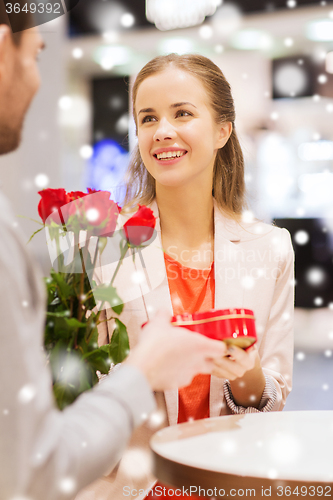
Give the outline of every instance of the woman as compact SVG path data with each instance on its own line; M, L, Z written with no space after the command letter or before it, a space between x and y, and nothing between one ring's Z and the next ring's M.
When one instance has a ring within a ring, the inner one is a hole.
M235 113L230 87L219 68L204 56L171 54L153 59L138 74L132 91L133 111L137 129L138 149L129 168L125 208L137 208L137 203L147 205L155 212L157 237L154 244L142 252L148 275L153 281L158 273L164 273L163 280L149 290L143 288L142 296L126 303L121 320L127 325L131 344L135 345L142 324L151 310L161 306L170 308L170 314L239 307L255 310L258 338L257 346L245 351L237 347L230 347L228 356L216 363L213 375L198 375L189 387L157 395L160 408L167 407L168 423L155 417L139 430L132 443L138 454L138 468L143 463L140 454L148 445L148 438L157 428L154 422L163 425L225 414L281 410L291 389L293 347L292 328L293 294L293 252L288 231L259 222L243 220L244 198L244 173L243 156L234 127ZM117 471L103 481L113 488L112 498L122 497L125 486L130 498L143 498L153 478L144 470L138 474L127 453ZM113 320L109 320L100 336L100 342L106 342L113 330ZM119 293L122 298L130 273L117 281L124 289ZM107 271L104 267L102 279L107 280ZM107 311L108 320L115 314Z

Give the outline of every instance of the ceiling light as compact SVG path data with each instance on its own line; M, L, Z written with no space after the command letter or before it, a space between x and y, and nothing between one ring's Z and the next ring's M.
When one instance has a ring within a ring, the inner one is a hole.
M306 29L306 37L313 41L333 41L333 20L326 19L319 20L313 21L307 24Z
M94 60L99 64L105 69L107 70L111 69L115 66L127 64L130 60L130 54L129 50L125 47L119 46L99 46L94 53Z
M308 84L308 77L306 72L303 68L298 65L290 63L285 64L280 66L276 71L274 77L274 84L277 90L281 95L286 96L294 96L302 93L306 88Z
M215 52L218 54L220 54L224 52L224 48L223 45L219 44L217 44L214 48Z
M90 117L90 104L88 100L79 95L72 95L70 96L62 96L58 102L59 109L58 114L58 122L60 126L76 128L79 128L86 125L89 121Z
M146 0L146 16L148 21L155 24L157 28L163 31L180 28L184 28L201 24L207 16L213 15L218 7L222 2L221 0L182 0L181 2L178 0Z
M284 44L285 46L290 47L294 45L294 40L290 37L288 37L284 39Z
M202 39L207 39L211 38L213 34L213 30L211 26L207 25L204 25L199 28L199 34Z
M271 37L266 33L259 30L253 29L246 29L238 31L232 38L231 43L232 47L242 50L264 50L270 48L273 42Z
M321 140L320 141L304 143L299 146L298 150L298 154L301 160L306 161L328 161L333 160L333 141Z
M242 14L240 8L236 4L230 3L226 3L219 8L216 13L212 18L211 22L214 30L218 35L220 40L224 39L226 40L230 38L232 34L236 32L241 27L242 19Z
M183 38L169 38L171 39L166 39L161 42L159 46L159 52L162 54L167 54L171 53L182 54L191 53L193 50L193 45L190 39Z
M103 33L103 39L108 43L114 43L118 41L118 33L115 31L107 31Z

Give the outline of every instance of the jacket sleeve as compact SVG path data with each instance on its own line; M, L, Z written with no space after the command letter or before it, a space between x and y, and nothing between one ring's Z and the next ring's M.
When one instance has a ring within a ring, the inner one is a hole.
M81 395L73 404L61 412L56 409L53 398L52 381L43 351L42 340L45 317L45 297L41 276L27 253L25 245L20 238L1 204L0 196L0 368L0 484L1 498L27 497L37 500L67 500L79 490L99 477L117 463L133 431L155 407L155 401L147 381L140 371L128 365L124 365L92 390Z
M279 258L278 265L273 269L275 282L274 290L268 319L259 350L259 354L266 381L265 388L258 408L237 406L234 401L229 382L224 382L223 390L227 406L233 414L274 411L282 410L292 386L292 375L294 344L293 331L294 291L294 254L289 232L285 229L274 228L279 244Z
M265 376L268 377L275 386L277 391L277 397L273 407L272 411L282 410L286 402L286 399L292 388L292 378L294 347L294 288L295 284L294 275L294 253L289 232L285 229L279 229L280 237L280 256L271 308L264 336L259 351L261 362Z

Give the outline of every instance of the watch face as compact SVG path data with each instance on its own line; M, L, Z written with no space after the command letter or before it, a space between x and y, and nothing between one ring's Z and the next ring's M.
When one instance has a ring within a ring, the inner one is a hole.
M0 0L0 12L4 8L13 32L16 33L37 26L47 23L65 14L73 9L81 1L79 0L57 0Z

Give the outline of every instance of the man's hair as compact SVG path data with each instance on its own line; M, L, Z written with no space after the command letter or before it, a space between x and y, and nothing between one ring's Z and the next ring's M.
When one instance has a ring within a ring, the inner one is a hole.
M22 10L24 6L27 2L26 0L15 0L15 2L9 2L13 4L19 4L20 8L18 13L7 14L6 9L6 3L9 3L8 0L0 0L0 25L5 24L9 26L12 32L13 41L16 45L20 45L21 36L23 31L32 27L33 25L33 15L29 12L27 13Z

